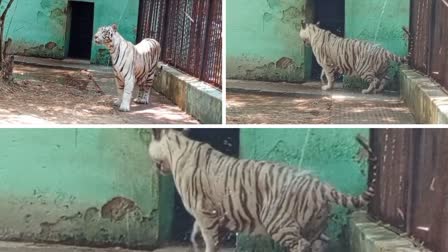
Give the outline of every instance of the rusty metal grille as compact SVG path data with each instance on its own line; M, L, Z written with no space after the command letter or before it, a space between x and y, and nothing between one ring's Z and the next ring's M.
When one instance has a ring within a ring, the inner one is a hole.
M447 89L448 87L448 5L446 0L412 0L411 13L411 41L410 45L411 59L411 66L421 72L431 77Z
M448 129L377 129L372 131L371 142L372 147L378 158L378 175L376 187L376 195L369 210L371 215L393 226L397 231L406 232L420 241L424 242L425 246L435 252L448 251L448 204Z
M204 81L221 88L222 84L222 0L141 0L140 7L138 34L138 41L148 37L157 39L161 43L162 49L162 60L167 63L179 69Z

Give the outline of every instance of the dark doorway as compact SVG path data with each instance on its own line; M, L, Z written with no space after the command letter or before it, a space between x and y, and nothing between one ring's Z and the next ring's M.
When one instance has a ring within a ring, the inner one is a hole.
M83 59L90 59L91 55L92 39L93 35L94 3L70 1L71 18L71 22L68 57L72 58Z
M239 157L239 129L192 129L189 134L190 138L198 141L205 142L209 144L216 149L230 156ZM172 239L178 242L188 242L193 225L193 218L185 209L178 193L176 193L175 202L175 208ZM228 243L235 244L235 238L231 234L226 240L224 245Z
M315 0L315 23L320 22L320 27L323 29L328 30L337 35L343 37L345 33L345 0ZM312 79L320 79L320 76L322 69L317 62L313 55L312 72Z

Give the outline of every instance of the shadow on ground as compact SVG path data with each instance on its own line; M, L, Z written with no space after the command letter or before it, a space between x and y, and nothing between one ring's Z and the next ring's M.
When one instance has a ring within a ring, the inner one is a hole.
M302 84L277 83L228 80L227 85L227 123L232 124L414 124L415 120L411 112L397 94L380 94L364 95L357 91L343 89L341 84L333 91L325 92L320 89L320 83L313 82Z
M147 105L132 104L131 112L127 113L120 112L117 107L113 106L113 102L116 97L115 84L112 72L91 72L94 78L104 93L99 93L91 81L78 70L73 70L23 65L16 65L14 73L18 85L10 91L0 93L0 125L63 124L197 124L197 121L166 98L154 91L151 96L151 104Z

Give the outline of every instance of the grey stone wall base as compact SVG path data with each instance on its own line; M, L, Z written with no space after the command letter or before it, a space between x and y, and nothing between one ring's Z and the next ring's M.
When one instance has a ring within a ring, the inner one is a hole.
M402 65L400 72L400 82L401 96L414 115L418 123L425 124L448 124L448 94L443 90L439 84L424 76L416 71L411 69L407 65Z
M184 111L191 115L204 124L222 124L222 92L218 89L208 84L165 64L161 64L163 70L157 79L154 84L154 88L172 101Z
M416 248L412 242L408 238L402 237L391 231L369 220L368 220L366 211L359 211L352 214L349 224L350 232L350 251L353 252L421 252L429 252L431 251L421 248Z

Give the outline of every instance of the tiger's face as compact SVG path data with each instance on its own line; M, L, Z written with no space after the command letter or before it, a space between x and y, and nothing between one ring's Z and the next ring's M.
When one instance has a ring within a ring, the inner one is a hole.
M171 174L170 153L170 143L169 134L171 130L167 129L153 129L152 139L149 148L149 155L155 164L157 169L161 174L166 175Z
M306 45L310 45L311 43L311 32L313 28L314 25L312 24L307 24L303 22L302 21L301 31L300 29L299 35L302 40L303 40Z
M111 44L115 35L117 32L117 26L118 25L114 24L110 26L108 26L100 27L97 32L94 36L95 43L99 44L103 44L108 45L106 44Z

